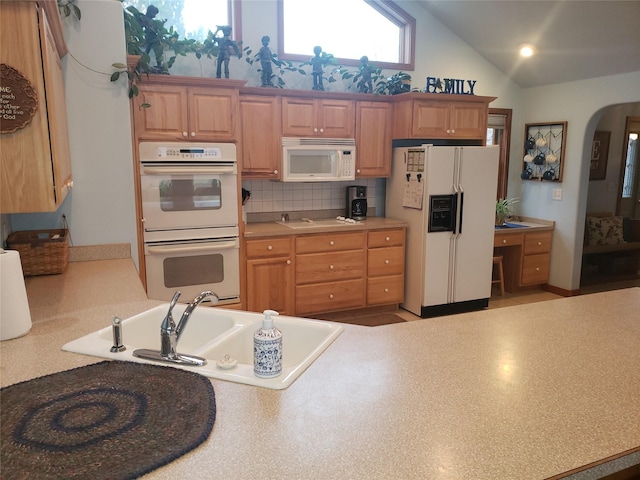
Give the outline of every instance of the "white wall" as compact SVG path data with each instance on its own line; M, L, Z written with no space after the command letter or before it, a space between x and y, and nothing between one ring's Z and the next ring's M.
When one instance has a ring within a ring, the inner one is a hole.
M73 245L93 245L119 243L131 243L134 262L138 265L135 220L135 202L133 186L133 166L131 146L131 127L126 82L123 78L116 84L110 82L111 64L115 62L126 63L122 6L120 2L112 0L78 0L83 17L79 23L71 17L63 19L64 33L69 52L63 59L63 67L74 187L57 212L45 214L17 214L9 216L13 231L22 230L60 228L62 214L66 215ZM96 73L88 68L104 73Z
M521 201L520 210L523 215L556 221L551 258L550 284L565 290L579 290L583 236L587 200L591 145L594 132L604 108L613 105L640 101L640 71L624 74L523 90L524 123L538 123L560 121L567 121L566 147L562 182L514 181L509 191L516 191L519 184ZM517 135L517 125L513 130L512 142L516 151L523 152L524 137ZM510 167L514 169L523 166L518 156L512 154ZM553 188L562 188L562 201L552 201Z

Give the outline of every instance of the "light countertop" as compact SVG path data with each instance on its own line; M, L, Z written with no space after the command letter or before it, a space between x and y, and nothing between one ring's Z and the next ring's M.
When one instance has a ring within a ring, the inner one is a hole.
M144 477L157 479L198 478L413 479L528 479L559 478L578 468L573 478L596 478L640 461L640 288L630 289L378 327L345 326L345 332L288 389L277 391L211 379L216 393L217 416L211 437L197 449ZM147 300L131 259L73 262L64 274L26 279L34 327L26 336L0 343L2 386L102 360L60 350L62 344L110 324L114 314L125 318L162 302ZM604 465L585 472L578 471L604 461Z
M357 231L396 228L406 227L407 223L403 221L381 217L367 217L367 219L353 224L342 226L329 226L321 225L302 228L291 228L276 222L259 222L246 224L244 234L244 238L276 236L295 235L318 233L347 233L353 231Z
M533 231L547 231L554 230L556 222L539 219L524 217L520 217L520 219L516 221L511 221L507 222L522 225L522 228L495 228L495 234L498 235L526 233Z

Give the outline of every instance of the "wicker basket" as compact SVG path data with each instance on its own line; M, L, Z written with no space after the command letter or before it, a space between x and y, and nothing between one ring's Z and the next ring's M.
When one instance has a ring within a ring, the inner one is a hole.
M14 232L9 235L7 239L8 248L19 251L24 276L31 276L63 273L66 270L68 262L68 237L66 229L59 229L55 230L44 230L22 231Z

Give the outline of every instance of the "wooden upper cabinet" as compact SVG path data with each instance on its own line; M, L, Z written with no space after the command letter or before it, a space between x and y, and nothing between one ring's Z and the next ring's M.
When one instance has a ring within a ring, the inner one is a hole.
M485 141L487 124L488 104L495 98L459 95L425 94L407 94L406 98L395 101L394 110L394 138L452 139L475 139ZM432 98L428 99L424 96L428 95Z
M356 177L387 177L391 176L392 132L392 105L386 102L372 102L358 101L356 105Z
M280 175L280 106L279 97L274 96L240 95L240 139L239 150L242 163L242 173L245 178L257 178L278 179Z
M237 90L224 88L206 87L187 87L178 85L142 84L139 88L139 96L137 102L150 104L149 108L135 108L134 112L137 138L143 140L176 140L199 141L233 141L236 137L238 98Z
M151 139L184 140L188 136L187 101L186 89L182 87L155 85L140 85L138 99L140 103L148 103L151 107L135 109L135 123L136 133L139 139Z
M349 100L331 99L315 99L292 97L282 97L282 136L291 136L311 137L316 136L332 138L353 138L355 122L355 102Z
M35 100L32 119L13 131L9 131L8 122L3 122L2 145L0 149L0 213L53 212L60 206L72 185L70 154L63 78L59 53L44 10L32 2L0 2L0 62L18 72L22 78L7 73L12 79L2 79L3 93L2 110L6 109L7 103L21 108L16 111L26 111L28 106L27 96L6 89L17 89L29 84L33 91ZM3 111L3 115L13 115L12 112Z

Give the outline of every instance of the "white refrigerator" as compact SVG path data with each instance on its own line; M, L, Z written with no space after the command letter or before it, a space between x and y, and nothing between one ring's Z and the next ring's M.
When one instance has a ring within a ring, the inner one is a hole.
M482 309L488 306L491 290L496 191L497 187L499 146L437 146L426 144L414 147L395 147L393 151L392 176L387 180L386 201L386 216L408 222L406 248L405 279L405 298L401 307L423 318Z

